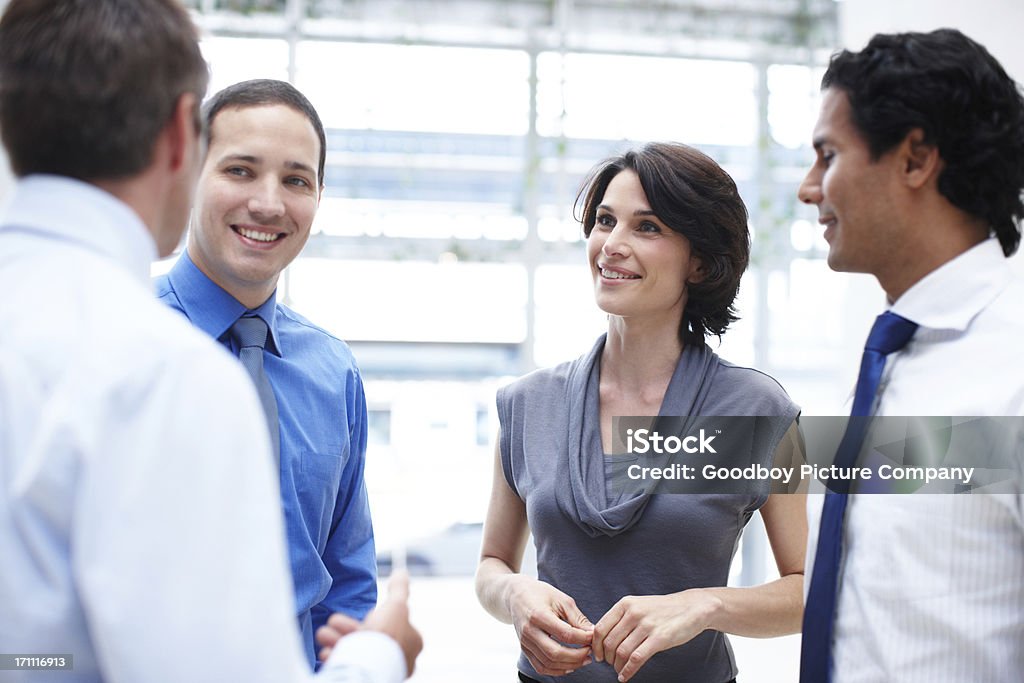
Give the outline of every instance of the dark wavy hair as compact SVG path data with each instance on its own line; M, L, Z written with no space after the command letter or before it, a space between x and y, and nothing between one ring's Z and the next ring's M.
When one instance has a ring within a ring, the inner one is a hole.
M741 278L749 262L750 246L747 211L733 180L713 159L698 150L683 144L659 142L648 144L604 161L594 168L584 181L575 202L574 215L581 222L585 236L589 237L595 224L597 209L612 178L626 169L636 172L652 210L665 225L688 239L692 252L701 258L704 280L688 285L688 296L679 331L683 344L703 344L708 335L721 336L731 323L739 319L734 306Z
M203 105L202 112L205 123L205 137L208 148L211 142L213 122L219 112L225 109L238 109L261 106L281 105L286 106L306 116L313 127L320 145L318 168L318 184L323 188L324 182L326 151L326 138L323 124L316 110L307 98L296 88L287 82L271 79L254 79L233 84L217 92Z
M922 129L927 143L936 145L945 165L938 179L938 189L953 205L971 215L985 220L998 238L1006 257L1016 252L1021 238L1020 221L1024 214L1021 191L1024 186L1024 100L1017 85L983 46L954 29L942 29L926 33L876 34L861 52L842 51L833 56L822 81L822 89L839 88L848 95L853 120L876 159L900 143L913 128Z

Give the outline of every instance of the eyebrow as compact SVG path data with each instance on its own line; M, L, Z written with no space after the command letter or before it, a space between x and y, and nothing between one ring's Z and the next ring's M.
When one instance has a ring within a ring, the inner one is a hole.
M828 138L825 136L818 136L813 139L812 145L815 150L821 150L819 149L828 143Z
M294 161L289 161L285 163L285 167L293 170L302 171L306 172L315 176L316 172L312 167L306 164L300 162Z
M657 218L656 213L652 210L638 210L633 213L634 216L649 216ZM603 209L612 213L614 213L614 209L606 204L601 204L596 207L598 209Z
M251 155L235 154L231 154L225 156L220 159L220 163L223 163L233 161L238 161L255 164L260 162L259 158Z
M256 156L243 154L230 154L221 158L220 163L225 163L234 161L255 164L261 163L262 159ZM287 169L306 172L315 176L316 172L311 166L297 161L287 161L284 165Z

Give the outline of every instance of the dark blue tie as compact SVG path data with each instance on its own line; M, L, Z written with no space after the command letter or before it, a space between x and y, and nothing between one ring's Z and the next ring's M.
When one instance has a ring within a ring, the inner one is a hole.
M275 394L263 368L263 356L268 334L268 325L260 317L241 317L234 323L229 332L239 348L239 359L248 372L257 390L265 414L276 463L280 464L280 450L278 409Z
M843 520L848 498L845 487L839 493L829 489L825 494L813 571L803 618L800 683L828 683L831 679L832 639L838 593L839 570L842 551ZM833 464L839 467L853 466L860 450L888 355L904 347L912 337L918 325L891 312L885 312L876 319L866 343L855 392L851 416Z

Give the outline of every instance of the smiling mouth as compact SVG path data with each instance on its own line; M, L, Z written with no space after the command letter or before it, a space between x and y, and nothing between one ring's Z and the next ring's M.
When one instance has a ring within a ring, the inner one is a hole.
M272 233L250 229L234 225L230 227L238 234L248 239L259 242L266 243L274 242L285 237L285 233Z
M599 267L599 271L602 277L609 279L616 279L625 280L640 279L640 275L631 275Z

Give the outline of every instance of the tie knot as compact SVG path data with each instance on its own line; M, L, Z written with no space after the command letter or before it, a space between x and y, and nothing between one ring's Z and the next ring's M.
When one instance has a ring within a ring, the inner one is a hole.
M259 317L241 317L232 326L230 330L231 335L240 348L251 347L258 347L264 349L268 334L268 328L265 322Z
M915 323L892 312L887 311L877 317L865 345L865 349L887 355L903 348L909 341L919 326Z

